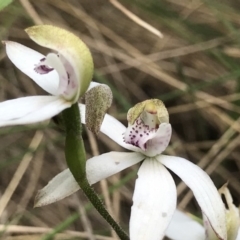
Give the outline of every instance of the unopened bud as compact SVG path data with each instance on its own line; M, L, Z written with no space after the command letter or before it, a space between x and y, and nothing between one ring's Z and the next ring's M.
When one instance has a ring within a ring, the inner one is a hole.
M100 128L106 112L111 105L113 96L112 97L112 92L110 88L106 85L104 83L93 88L87 92L86 92L85 96L86 112L86 125L89 130L96 134L98 134L100 130Z

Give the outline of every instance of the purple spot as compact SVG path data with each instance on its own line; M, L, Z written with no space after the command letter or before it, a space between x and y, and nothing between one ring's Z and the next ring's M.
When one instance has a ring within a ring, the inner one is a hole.
M53 70L55 69L49 67L45 65L41 65L34 68L34 69L37 73L42 74L46 74L52 71Z
M68 86L70 82L70 76L68 72L67 71L68 82Z

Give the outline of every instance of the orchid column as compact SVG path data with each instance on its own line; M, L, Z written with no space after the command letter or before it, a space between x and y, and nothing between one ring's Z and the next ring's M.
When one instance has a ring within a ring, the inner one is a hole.
M122 240L128 239L128 237L122 230L105 209L103 204L90 186L86 176L86 163L85 150L81 134L82 129L78 102L79 98L83 96L89 87L93 73L93 62L91 54L86 46L78 37L67 31L59 28L47 25L40 25L25 29L30 38L38 44L54 51L45 56L33 50L18 43L9 41L5 41L7 54L11 61L23 72L27 75L52 96L39 96L25 97L7 101L0 103L0 126L34 123L49 119L54 116L62 112L64 127L66 134L66 139L65 154L67 163L72 175L94 206L105 219L114 229ZM91 90L89 99L98 92L100 87L95 91ZM91 125L98 130L99 120L97 124L92 123ZM97 94L98 98L102 94ZM102 122L103 114L101 117Z

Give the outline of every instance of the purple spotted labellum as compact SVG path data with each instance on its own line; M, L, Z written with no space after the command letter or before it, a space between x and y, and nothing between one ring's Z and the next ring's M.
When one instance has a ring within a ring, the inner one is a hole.
M129 124L127 129L124 135L124 141L129 144L138 147L144 151L147 156L153 156L157 154L162 152L168 145L171 137L171 127L169 123L168 125L169 120L168 113L161 100L154 99L153 100L149 100L139 103L135 107L130 109L128 113L128 118ZM159 125L163 124L161 127ZM165 128L163 131L163 126Z

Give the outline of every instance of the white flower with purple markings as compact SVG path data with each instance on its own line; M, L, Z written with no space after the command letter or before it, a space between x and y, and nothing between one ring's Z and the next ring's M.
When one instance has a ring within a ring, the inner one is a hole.
M41 96L30 96L6 101L0 103L0 126L24 124L34 123L49 119L78 101L79 97L83 95L88 88L92 79L93 69L93 63L91 55L87 47L78 37L67 31L53 26L45 25L40 25L25 29L30 38L38 44L53 51L45 56L34 50L15 42L9 41L2 41L6 46L6 54L16 67L28 76L43 89L51 95Z
M129 126L127 128L114 118L106 114L100 129L105 134L121 146L132 152L111 152L100 155L87 160L86 169L88 180L91 185L99 181L123 170L137 163L141 163L138 173L133 196L133 205L131 210L130 227L130 240L158 240L163 238L176 208L176 202L177 196L175 183L168 169L172 171L182 179L189 187L192 191L202 211L210 223L215 232L221 239L226 240L227 235L224 206L216 188L208 175L196 165L183 158L164 155L162 153L168 145L171 137L171 126L169 122L168 112L163 104L160 100L155 99L142 102L129 110L128 117ZM46 187L40 190L36 198L36 206L43 206L57 201L64 198L77 191L79 187L68 168L67 169L50 181ZM80 105L81 118L84 124L85 114L85 105Z

